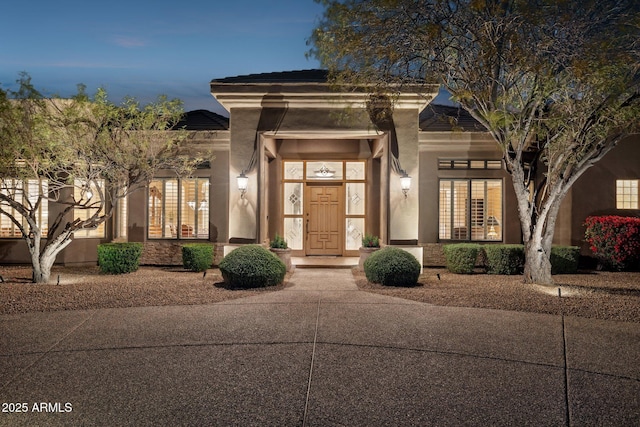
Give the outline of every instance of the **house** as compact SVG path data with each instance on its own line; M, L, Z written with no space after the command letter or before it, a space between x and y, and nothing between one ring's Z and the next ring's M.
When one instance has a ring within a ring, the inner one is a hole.
M118 239L145 243L142 264L181 264L180 245L189 241L217 242L217 257L221 257L225 246L269 241L277 233L284 236L296 256L356 256L364 233L376 234L387 244L402 246L423 260L424 266L443 265L441 244L460 241L522 243L515 198L509 176L504 170L499 149L489 135L464 111L454 107L429 104L439 89L433 85L431 97L404 92L396 98L392 116L379 116L375 105L368 110L363 107L368 95L362 91L336 92L327 81L326 70L309 70L230 77L211 81L210 92L229 113L229 119L204 110L188 112L180 125L193 133L190 149L212 151L216 159L196 170L191 178L179 179L169 173L157 175L146 190L136 192L118 206L116 215L105 227L77 236L56 261L63 264L96 263L96 244ZM574 185L562 206L555 235L557 244L583 245L585 217L596 214L640 215L637 186L640 179L640 139L637 135L623 141ZM23 241L6 229L3 218L0 240L0 263L25 263L30 259Z

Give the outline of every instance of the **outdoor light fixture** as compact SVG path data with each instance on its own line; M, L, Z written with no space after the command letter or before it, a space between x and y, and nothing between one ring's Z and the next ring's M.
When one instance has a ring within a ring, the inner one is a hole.
M248 187L248 184L249 178L244 174L244 170L237 178L237 183L238 189L241 193L241 198L243 199Z
M405 198L407 198L407 193L409 192L411 185L411 177L405 172L407 171L402 171L402 175L400 179L401 188Z

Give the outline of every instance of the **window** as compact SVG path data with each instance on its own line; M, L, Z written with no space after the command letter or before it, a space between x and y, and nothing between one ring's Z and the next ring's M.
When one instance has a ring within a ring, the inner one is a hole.
M97 194L102 194L105 198L104 187L104 180L91 181L90 185L84 180L75 179L74 184L74 199L78 202L84 204L84 207L74 207L74 218L82 220L87 220L97 214L99 215L103 213L103 205L98 198ZM75 238L105 238L105 225L103 221L101 224L94 228L89 228L77 230L73 233ZM96 196L95 202L92 202Z
M439 239L446 240L477 241L502 241L502 225L503 221L502 208L502 180L479 180L441 180L439 194Z
M640 209L638 195L638 184L639 180L616 180L616 209Z
M42 237L46 237L48 232L48 200L46 197L48 193L48 181L41 179L30 179L26 181L27 185L24 187L23 181L15 179L2 179L0 185L0 193L10 196L14 200L21 204L28 206L34 206L38 201L39 195L43 195L40 201L40 205L36 213L36 220L42 232ZM18 226L11 220L9 216L19 220L26 231L28 232L29 226L26 220L13 208L6 203L0 201L0 208L9 215L0 214L0 238L21 238L22 234Z
M151 181L149 188L148 203L148 238L181 239L209 239L209 179L203 178L194 178L192 179L159 179Z
M468 169L497 170L502 169L502 160L464 160L442 159L438 160L438 168L442 170L445 169Z
M127 229L128 225L127 218L127 201L128 197L123 197L118 200L116 211L115 223L116 235L117 238L126 239L127 235Z

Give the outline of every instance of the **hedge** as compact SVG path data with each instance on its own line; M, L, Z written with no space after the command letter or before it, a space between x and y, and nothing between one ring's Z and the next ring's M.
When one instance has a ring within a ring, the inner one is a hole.
M445 256L447 269L452 273L463 274L469 274L473 273L477 258L481 248L480 244L463 243L458 244L452 244L444 245L443 249Z
M243 288L252 288L277 285L283 281L286 273L286 266L276 255L260 245L253 244L242 246L232 251L224 257L219 266L223 277L226 282L233 286Z
M482 248L486 257L486 270L488 274L509 275L513 275L522 273L525 259L523 245L509 244L498 244L494 245L486 245Z
M389 246L386 247L373 253L364 261L363 268L368 281L381 284L387 286L415 286L420 274L421 266L417 259L410 253L402 249Z
M580 255L580 249L576 246L553 246L551 251L550 260L552 268L552 274L577 274Z
M102 273L111 274L118 274L129 273L135 271L139 268L139 262L143 248L143 243L131 243L107 243L98 245L97 249L98 253L98 264Z
M193 243L191 244L186 244L182 246L182 260L184 268L196 272L200 272L205 271L211 267L213 263L214 248L212 244L198 243Z

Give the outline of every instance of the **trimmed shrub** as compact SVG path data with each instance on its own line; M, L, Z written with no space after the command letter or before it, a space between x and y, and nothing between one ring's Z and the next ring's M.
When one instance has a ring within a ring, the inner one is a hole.
M142 253L143 247L142 243L107 243L98 245L97 249L98 253L98 264L102 273L111 274L120 274L134 272L139 268L139 261Z
M446 260L446 267L450 272L460 274L469 274L473 273L478 255L481 248L479 244L463 243L458 244L452 244L444 245L443 249Z
M214 248L212 244L198 243L194 243L190 244L186 244L182 246L182 260L184 268L196 272L201 272L205 271L211 267L213 262L213 258Z
M553 246L551 250L550 259L552 270L552 274L577 274L580 255L580 249L576 246Z
M259 245L253 244L239 247L231 252L221 261L219 266L224 280L232 286L244 288L252 288L277 285L283 281L286 273L286 266L278 257L267 249Z
M500 244L498 245L485 245L483 248L486 258L486 269L488 274L507 275L512 275L521 274L523 270L525 258L523 245L509 244Z
M590 216L585 220L586 231L585 236L591 250L599 262L599 267L612 270L636 269L640 268L640 218L615 216Z
M365 261L363 265L365 274L368 280L373 283L378 283L387 286L415 286L420 274L421 266L417 259L408 252L396 247L386 246L386 247L371 254Z

